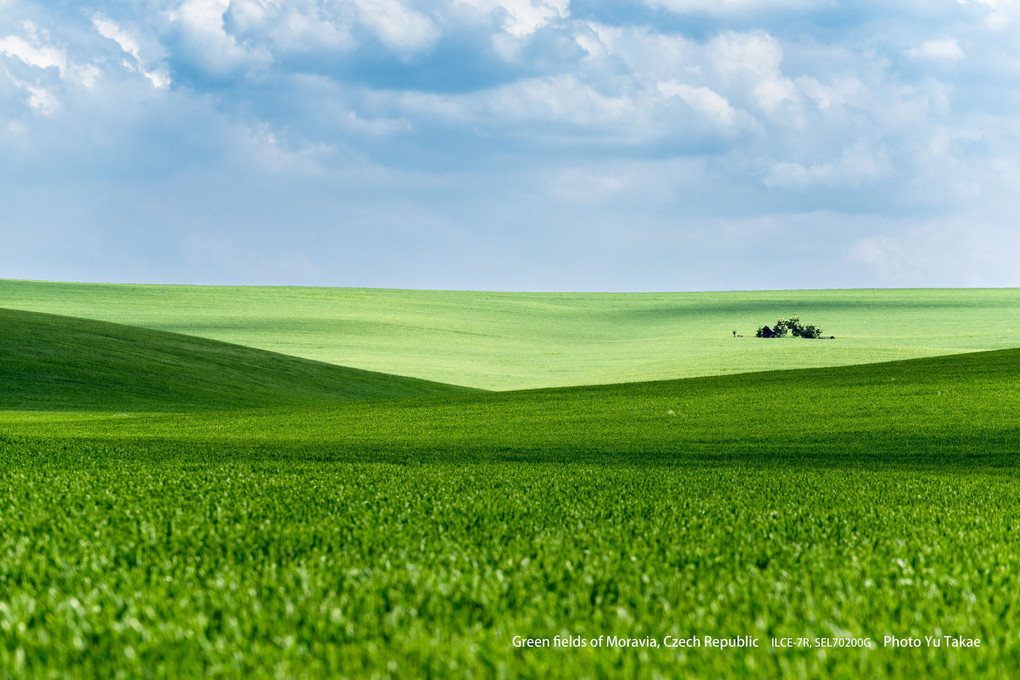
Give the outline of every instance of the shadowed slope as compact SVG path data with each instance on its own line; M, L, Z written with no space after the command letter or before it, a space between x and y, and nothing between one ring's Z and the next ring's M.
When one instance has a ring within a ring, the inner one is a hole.
M472 389L428 381L343 367L205 339L97 321L14 310L0 309L0 410L91 410L172 411L295 405L322 402L363 401L464 393Z
M463 463L484 461L664 464L731 461L758 462L773 460L828 465L867 461L935 465L1016 465L1020 441L1020 350L1013 349L867 365L755 373L654 382L493 393L391 402L305 406L185 416L147 415L96 418L93 414L16 414L0 418L8 434L35 437L93 437L122 442L164 442L175 455L191 455L194 446L209 444L219 457L232 451L246 461L268 453L273 459L286 455L330 461Z

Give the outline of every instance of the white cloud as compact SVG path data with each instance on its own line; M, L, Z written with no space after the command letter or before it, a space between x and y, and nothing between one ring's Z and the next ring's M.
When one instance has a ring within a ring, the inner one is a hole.
M617 116L627 106L624 102L604 97L571 75L551 78L531 79L498 88L490 94L487 108L497 111L501 110L520 118L542 118L550 120L567 120L576 119L578 123L590 123Z
M169 76L166 72L156 71L143 71L142 72L145 77L151 82L153 86L159 89L167 89L171 84L171 80Z
M75 65L73 69L79 80L86 88L93 88L102 75L102 71L94 64L85 64L83 65Z
M517 37L524 37L559 19L566 19L569 15L569 6L570 0L457 0L483 11L498 11L504 13L503 29L508 33Z
M339 8L340 16L335 16L328 6L323 6L313 0L282 3L262 0L232 0L229 11L230 20L239 33L252 35L269 42L278 50L302 52L322 47L330 49L345 49L353 46L351 27L353 15L349 16Z
M28 34L27 38L14 35L10 35L0 39L0 53L18 59L27 65L42 69L57 68L62 77L66 69L68 61L65 51L42 43L43 38L31 22L23 22L22 27L24 32Z
M627 96L609 97L571 74L551 77L524 79L477 93L448 95L421 93L392 93L385 98L405 110L417 112L459 123L469 122L488 127L499 128L509 122L531 124L542 122L561 122L576 130L616 128L626 127L628 134L642 134L642 113Z
M658 81L675 78L681 71L698 71L703 47L679 35L658 33L646 27L620 27L589 23L575 33L575 39L586 51L590 58L613 56L621 60L638 78Z
M266 172L277 174L306 175L321 172L321 159L334 153L336 148L325 144L306 145L295 148L281 139L271 125L263 121L257 121L251 124L234 126L229 132L234 158L247 168L254 164Z
M1020 16L1020 1L1016 0L956 0L960 5L975 5L983 9L986 13L986 24L990 29L1001 30L1006 28Z
M808 0L646 0L662 10L707 15L646 24L664 13L621 3L586 3L583 9L564 0L151 0L137 3L97 0L84 12L68 3L10 3L3 14L19 14L0 29L0 156L9 168L28 168L4 189L11 197L21 182L59 200L48 175L116 181L146 173L156 199L167 175L188 176L196 187L211 181L234 192L220 204L222 215L241 223L250 204L252 178L279 189L280 214L259 210L268 224L300 214L325 225L355 202L383 205L411 225L425 208L441 223L480 233L478 215L519 208L525 219L503 220L554 237L599 217L609 233L628 231L636 214L677 243L695 227L777 214L773 231L746 248L736 236L705 272L732 256L735 270L752 270L765 259L760 244L778 252L792 245L850 273L845 281L864 286L899 270L918 270L906 231L919 214L972 215L986 202L1000 210L998 223L971 219L975 240L1016 245L999 237L1011 220L1017 174L995 171L991 161L1019 155L1020 46L1013 31L989 31L986 19L1014 26L1019 3L993 0L925 9L915 0L887 9L867 2L842 19L834 12L797 12ZM933 274L950 267L953 245L977 258L961 237L944 237ZM202 218L206 205L183 206L159 238L173 242L173 224ZM788 217L822 210L844 217L786 229ZM508 230L502 242L524 249L511 227L486 224L485 231ZM618 256L594 235L584 247ZM168 271L167 256L159 251L150 261ZM172 71L180 86L159 91L149 84L167 86ZM854 266L842 260L856 238ZM32 14L45 29L16 22ZM367 181L359 169L363 165L379 174ZM399 186L392 178L403 174L416 179ZM996 280L1019 281L1016 270ZM457 285L484 285L481 277Z
M47 32L39 30L33 23L26 21L20 24L24 36L10 35L0 39L0 54L16 59L25 65L42 71L31 76L31 81L22 80L7 72L10 82L27 94L25 101L31 110L43 116L54 115L60 107L60 100L51 87L65 77L69 70L69 64L65 50L56 48L48 44L49 36ZM57 79L46 75L50 69L57 69Z
M151 82L153 86L159 89L167 89L171 83L170 75L163 69L147 69L141 55L141 48L137 39L129 32L110 19L97 15L93 20L93 25L102 36L115 42L127 54L132 57L133 62L124 62L128 69L140 73Z
M440 36L440 31L434 22L428 17L406 6L397 0L353 0L357 6L361 20L376 36L385 45L399 52L424 50L433 46Z
M800 91L815 102L820 110L825 110L850 106L861 106L868 91L861 81L856 77L837 78L828 85L823 84L815 78L810 76L800 76L794 80Z
M373 118L369 119L359 116L356 111L348 110L337 123L339 127L359 135L375 137L382 137L400 133L410 132L414 127L407 121L397 119L381 118Z
M501 87L491 93L488 104L492 113L507 111L525 119L535 117L558 121L575 121L582 126L601 125L635 119L637 113L630 98L607 96L571 75L519 81L511 85Z
M230 5L230 0L185 0L178 8L167 15L171 23L180 27L186 39L189 48L197 55L201 65L211 72L224 75L239 68L266 65L272 61L272 57L268 50L263 47L252 48L238 43L235 37L226 32L224 24L224 16Z
M56 96L50 91L44 88L31 85L25 85L30 94L28 101L29 106L34 110L43 115L52 115L59 109L60 103Z
M857 186L864 182L875 180L888 173L891 168L884 149L872 149L860 144L843 150L839 158L807 164L784 161L772 163L764 182L766 186L780 188L805 188L815 186Z
M19 80L7 74L11 82L17 87L25 91L28 95L25 101L33 111L44 116L52 115L58 111L60 107L60 102L56 95L49 89L43 86Z
M761 32L748 33L724 32L712 39L707 49L710 58L717 72L727 81L740 83L751 90L753 101L768 115L799 115L799 93L793 81L783 75L780 68L783 58L782 50L779 44L771 35Z
M120 46L122 50L130 55L137 61L141 62L140 48L136 39L128 32L120 27L116 22L98 15L93 18L93 24L98 31L102 36L112 40Z
M589 59L598 59L603 58L608 55L608 51L607 47L600 39L596 32L588 31L583 31L575 34L574 39L581 48L585 50Z
M706 87L694 87L674 81L658 83L658 90L666 97L680 97L688 106L713 122L725 126L734 125L736 112L726 98Z
M955 38L947 38L945 39L932 39L923 42L919 48L910 49L906 51L907 56L915 59L937 61L958 61L964 59L964 54Z
M756 10L769 10L784 7L817 7L819 2L810 0L644 0L645 4L651 7L666 9L678 13L684 13L699 12L717 14L744 12Z

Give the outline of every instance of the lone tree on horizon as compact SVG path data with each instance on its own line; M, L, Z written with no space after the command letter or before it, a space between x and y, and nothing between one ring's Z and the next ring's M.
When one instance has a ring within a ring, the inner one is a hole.
M773 327L765 326L758 329L756 333L756 337L763 338L773 338L784 337L791 333L794 337L811 338L817 338L821 337L822 329L813 325L805 325L800 321L798 316L793 316L788 320L783 318L779 318Z

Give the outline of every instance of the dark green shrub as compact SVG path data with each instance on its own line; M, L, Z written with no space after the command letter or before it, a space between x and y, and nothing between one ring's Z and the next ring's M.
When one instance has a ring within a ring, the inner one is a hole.
M777 326L773 328L766 326L759 328L756 332L756 337L763 338L767 338L784 337L788 332L787 328L783 325L776 324Z
M820 338L822 329L813 325L804 325L796 315L789 319L779 318L773 327L766 326L760 327L756 333L756 337L784 337L791 333L794 337L815 338Z

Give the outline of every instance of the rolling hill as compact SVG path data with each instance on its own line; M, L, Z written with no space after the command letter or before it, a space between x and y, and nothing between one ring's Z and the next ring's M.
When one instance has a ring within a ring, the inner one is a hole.
M760 677L1013 678L1020 660L1020 553L1014 548L1020 507L1016 471L1020 437L1020 349L1010 349L860 365L487 393L334 367L190 336L10 310L0 312L0 604L0 665L20 677L55 676L70 668L87 677L384 677L402 674L442 677ZM655 640L657 647L521 649L512 642L518 637ZM945 634L982 642L978 648L896 649L882 640ZM692 637L755 639L754 648L671 649L666 640ZM809 642L793 649L773 647L769 640L788 637ZM785 351L783 344L754 343L758 352Z
M929 465L985 463L1013 464L1020 445L1020 348L873 364L705 377L676 380L470 394L432 386L434 396L396 401L355 402L304 392L284 395L285 382L275 383L275 405L263 399L258 410L243 410L252 404L234 396L232 410L178 417L174 415L50 414L0 416L10 433L33 437L97 438L114 441L216 442L217 447L239 447L247 457L259 446L296 455L338 461L427 461L453 463L505 461L665 464L702 461L748 462L781 460L830 465L852 461ZM102 384L93 389L95 409L108 411L125 400ZM128 384L130 376L104 377L111 384ZM227 409L226 395L215 404ZM98 401L105 392L114 402ZM303 406L286 406L307 398Z
M328 402L361 401L471 392L468 388L333 365L195 337L98 321L0 308L0 409L68 411L177 411L201 409L235 409Z
M103 320L214 339L345 366L481 388L498 390L642 381L782 369L859 364L1020 346L1020 289L844 290L618 294L578 293L521 293L239 286L188 286L54 283L0 280L0 306ZM770 342L733 338L733 331L749 336L760 326L796 314L838 340L818 342L789 339Z

